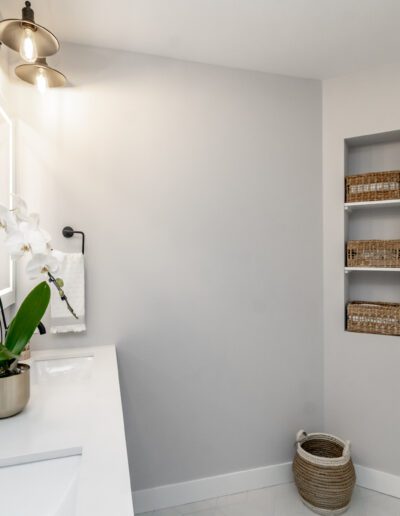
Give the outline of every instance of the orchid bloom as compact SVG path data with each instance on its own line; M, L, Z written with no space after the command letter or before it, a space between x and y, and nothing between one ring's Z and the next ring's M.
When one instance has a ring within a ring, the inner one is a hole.
M59 262L55 256L51 254L35 254L32 258L27 265L26 271L30 279L34 279L38 278L41 274L56 273L59 267Z
M33 260L37 254L42 256L49 255L51 251L50 242L50 235L39 226L39 216L36 214L29 214L25 201L18 196L14 196L14 208L11 210L0 204L0 227L6 230L5 245L12 259L18 259L27 253L31 254ZM49 263L50 271L56 272L55 264L57 260L56 256L51 256ZM31 261L28 265L31 274Z
M16 219L20 222L33 222L31 223L39 222L39 216L36 214L29 214L26 202L18 195L13 195L13 203L14 207L13 207L12 211L15 215Z
M8 233L9 233L18 229L18 226L16 218L14 214L6 207L2 205L0 205L0 228L2 228Z
M63 280L52 275L58 271L61 261L61 254L51 249L50 240L50 235L39 226L39 216L28 212L27 204L20 196L14 196L14 208L11 210L0 204L0 229L4 229L6 232L5 244L12 259L18 259L26 253L30 254L31 258L27 265L26 270L30 278L34 279L38 277L42 274L47 274L49 283L53 283L58 292L60 299L66 303L68 309L75 318L78 318L69 302L67 297L63 289Z
M31 252L33 254L44 254L50 250L49 244L50 240L48 233L33 224L26 222L20 222L18 230L11 231L5 241L5 244L11 257L16 259L22 256L27 252Z

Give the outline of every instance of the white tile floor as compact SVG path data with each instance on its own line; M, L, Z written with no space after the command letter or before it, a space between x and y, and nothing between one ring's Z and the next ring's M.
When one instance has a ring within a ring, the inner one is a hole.
M273 516L310 516L314 514L303 505L299 498L294 484L283 485L239 494L158 511L146 513L146 516ZM400 516L400 500L356 487L354 494L352 504L346 515L351 516Z

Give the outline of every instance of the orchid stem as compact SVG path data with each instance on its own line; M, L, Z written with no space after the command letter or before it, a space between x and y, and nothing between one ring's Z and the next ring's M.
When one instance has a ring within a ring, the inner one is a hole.
M49 278L49 282L54 284L57 289L60 296L60 299L65 302L68 309L75 319L79 319L69 302L67 296L66 296L64 291L59 285L57 282L56 278L49 272L47 272Z

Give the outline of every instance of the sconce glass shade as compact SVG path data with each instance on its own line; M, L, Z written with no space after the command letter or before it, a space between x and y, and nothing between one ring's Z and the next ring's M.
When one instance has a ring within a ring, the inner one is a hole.
M20 52L22 42L26 35L26 31L29 30L36 49L37 57L41 58L51 56L58 52L60 46L58 40L50 31L34 22L28 20L8 19L0 22L0 41L4 43L6 46L17 52Z
M57 70L50 67L44 58L39 58L32 64L23 64L16 67L15 72L18 77L22 80L38 87L38 89L42 91L48 88L61 87L65 86L67 81L65 76Z

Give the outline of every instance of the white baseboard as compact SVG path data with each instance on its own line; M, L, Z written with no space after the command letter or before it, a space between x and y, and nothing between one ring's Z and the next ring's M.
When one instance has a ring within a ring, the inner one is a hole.
M209 477L200 479L143 490L135 491L133 495L135 514L181 505L257 489L290 482L293 480L291 466L290 462L281 464Z
M393 497L400 498L400 476L398 476L362 466L356 465L357 484L361 487L382 493Z
M286 483L293 481L291 463L279 464L205 478L143 490L133 492L135 514L167 508L238 493ZM358 486L395 497L400 498L400 477L361 466L355 465Z

